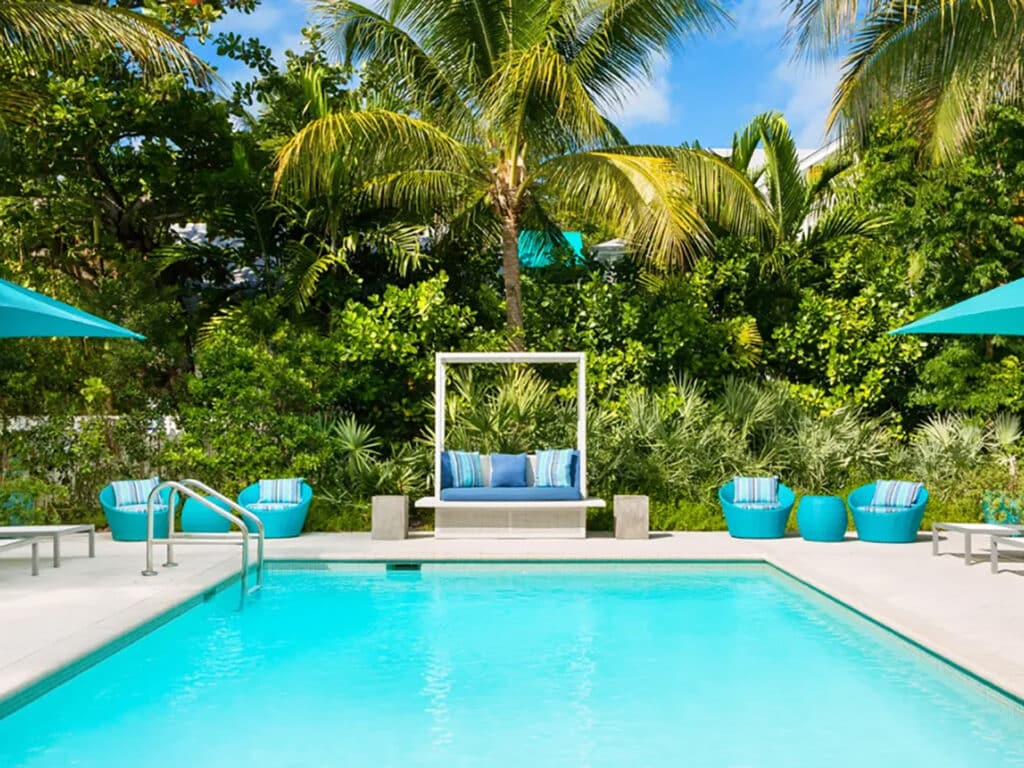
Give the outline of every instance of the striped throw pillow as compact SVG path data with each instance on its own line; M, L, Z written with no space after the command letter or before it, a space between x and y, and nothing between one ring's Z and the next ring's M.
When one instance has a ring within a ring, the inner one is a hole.
M779 482L778 477L746 477L736 476L734 480L734 489L733 502L737 504L764 504L773 505L778 502L778 490Z
M537 462L535 486L540 487L573 487L572 464L575 453L572 449L537 450Z
M869 506L874 507L890 507L905 508L913 505L923 484L919 482L882 480L876 482L873 496Z
M303 478L285 478L283 479L260 479L259 484L259 494L258 503L283 504L298 504L301 500Z
M115 501L115 506L120 507L138 505L145 505L152 490L156 488L160 482L159 477L152 477L147 479L114 481L111 485Z
M484 481L480 452L452 451L446 451L451 470L452 480L452 487L460 488L467 487L484 487Z

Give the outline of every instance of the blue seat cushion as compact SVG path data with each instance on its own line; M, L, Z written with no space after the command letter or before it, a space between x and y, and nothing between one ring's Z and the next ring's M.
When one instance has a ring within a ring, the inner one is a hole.
M576 501L582 498L578 488L572 487L492 487L461 488L446 488L441 491L441 501L476 501L480 502L501 501L521 501L525 502L542 501Z

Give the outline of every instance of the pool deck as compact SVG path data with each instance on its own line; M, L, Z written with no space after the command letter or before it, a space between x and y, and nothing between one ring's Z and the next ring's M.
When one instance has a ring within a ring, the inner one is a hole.
M267 541L267 559L422 561L439 560L596 560L607 561L694 560L765 560L829 594L1019 698L1024 697L1024 560L1008 552L997 575L990 575L987 559L966 568L960 553L932 557L930 539L923 534L917 543L905 545L870 544L851 538L838 544L810 543L794 537L777 540L736 540L723 533L656 533L648 540L618 540L602 534L582 540L435 540L432 535L418 535L403 541L372 541L367 533L308 534L296 539ZM69 537L62 543L63 567L52 569L48 545L42 547L40 576L31 577L27 549L0 554L0 700L21 691L183 602L197 598L238 571L239 548L219 545L177 547L178 568L160 569L157 577L143 577L144 544L112 542L108 534L98 534L96 559L88 559L86 537ZM962 552L962 537L951 533L942 551ZM158 547L157 563L163 562L163 549Z

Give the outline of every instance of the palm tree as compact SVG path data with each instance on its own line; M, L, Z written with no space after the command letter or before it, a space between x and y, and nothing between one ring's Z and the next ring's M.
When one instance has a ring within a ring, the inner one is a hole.
M523 326L518 238L522 226L556 231L544 207L552 199L619 228L652 262L664 266L681 264L709 244L709 233L693 202L693 183L679 175L674 149L628 146L605 112L648 76L659 53L686 35L718 28L726 17L711 0L501 0L441 0L425 3L385 0L376 9L348 0L323 0L317 6L325 28L348 61L390 84L389 103L375 103L313 119L288 142L278 155L277 181L311 198L328 192L340 157L364 169L366 193L382 207L414 211L453 226L472 224L488 228L500 242L510 344L521 347ZM734 188L733 172L708 165L700 184L741 206L747 199ZM753 213L739 210L736 219L753 227Z
M785 118L777 112L767 112L756 116L743 130L734 134L730 157L718 161L730 165L749 179L747 194L752 198L746 208L761 210L765 224L762 239L765 251L771 255L766 263L773 264L784 248L793 247L808 255L820 254L825 245L845 237L870 236L885 223L886 219L878 214L866 213L843 203L842 188L836 185L851 164L849 160L834 154L821 163L804 171L793 135ZM716 205L713 199L704 203L708 217L728 225L728 216L733 207ZM763 151L763 162L754 163L758 147Z
M204 85L210 83L211 73L209 67L156 21L123 8L78 4L56 0L0 0L0 62L10 65L32 67L42 66L63 71L73 70L80 61L95 54L97 50L123 50L147 75L184 74L197 84Z
M827 58L850 46L835 94L827 128L837 125L860 142L866 138L870 119L879 111L899 101L908 106L906 117L924 140L932 160L941 161L957 155L969 145L992 103L1019 103L1024 90L1024 13L1018 0L866 0L786 0L791 12L790 33L800 52L816 58Z

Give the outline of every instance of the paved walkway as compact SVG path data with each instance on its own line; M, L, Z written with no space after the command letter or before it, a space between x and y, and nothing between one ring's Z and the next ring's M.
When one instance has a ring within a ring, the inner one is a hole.
M436 540L427 534L396 542L371 541L368 534L309 534L293 540L267 541L268 559L390 560L589 560L764 559L797 576L1019 697L1024 699L1024 561L1007 562L997 576L990 575L987 561L966 568L960 555L931 556L929 540L907 545L870 544L852 539L840 544L810 543L798 538L758 541L732 539L725 533L657 533L648 541L620 541L601 535L582 540ZM51 569L46 551L39 577L30 576L27 550L0 554L0 700L26 687L173 607L204 593L238 570L237 546L178 547L179 568L161 569L158 577L143 577L144 544L118 543L101 534L97 538L97 558L87 559L87 538L68 538L63 545L63 567ZM953 534L944 548L962 552L960 537Z

